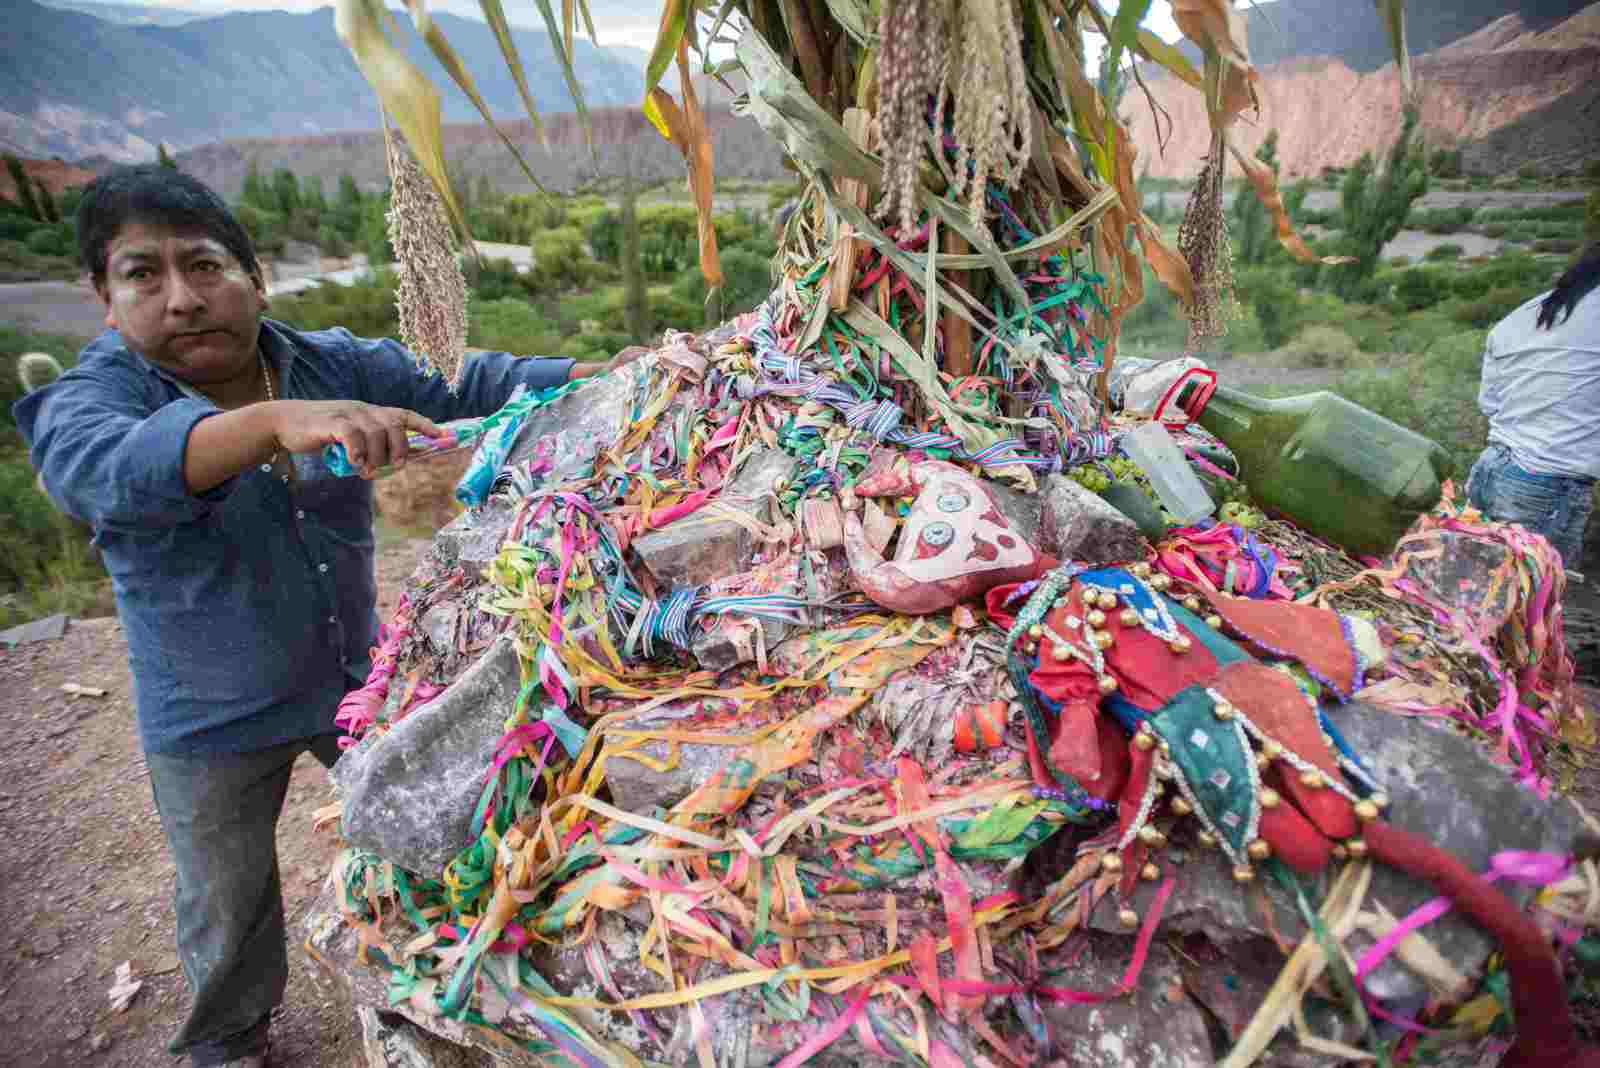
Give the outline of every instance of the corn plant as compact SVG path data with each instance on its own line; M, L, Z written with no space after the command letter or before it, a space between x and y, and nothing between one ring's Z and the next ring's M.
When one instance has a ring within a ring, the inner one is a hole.
M1171 0L1177 26L1205 57L1199 67L1141 25L1151 0L1122 0L1113 11L1089 0L662 0L659 34L648 61L642 111L683 154L698 216L699 267L712 288L723 280L711 215L714 160L694 77L742 74L745 87L735 107L767 129L806 179L805 208L790 220L779 262L791 276L829 255L843 278L863 242L880 250L923 289L926 300L1004 347L1011 342L976 293L996 291L1029 311L1017 273L1028 259L1068 249L1106 280L1108 297L1096 328L1108 340L1103 366L1109 369L1121 320L1143 297L1144 264L1170 290L1191 321L1191 339L1222 329L1218 308L1232 297L1221 187L1231 159L1250 182L1285 249L1304 263L1318 260L1290 223L1272 168L1238 151L1231 133L1240 116L1257 108L1258 73L1251 63L1243 19L1229 0ZM1171 248L1140 206L1134 145L1104 91L1119 85L1137 107L1140 64L1162 68L1205 96L1213 137L1205 175L1187 209L1178 249ZM379 0L337 0L337 30L418 161L455 228L466 238L464 214L450 186L441 142L438 92L394 44L392 17ZM588 115L573 65L573 38L579 24L594 37L586 0L536 0L579 113ZM475 84L428 13L426 0L406 0L416 30L454 81L493 125ZM536 129L539 121L500 0L479 0ZM1401 0L1373 0L1393 42L1405 94L1412 93ZM927 224L942 228L944 242L923 262L901 251L896 238ZM1085 34L1105 37L1102 77L1091 79ZM1032 237L1020 241L1000 225L1004 211ZM662 86L672 68L677 72L677 96Z

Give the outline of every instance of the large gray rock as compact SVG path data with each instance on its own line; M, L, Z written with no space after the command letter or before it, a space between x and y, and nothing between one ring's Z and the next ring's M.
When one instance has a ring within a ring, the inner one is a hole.
M1039 525L1039 548L1063 561L1079 561L1095 566L1145 558L1150 548L1133 522L1099 496L1065 475L1050 474L1040 482L1041 519Z
M1565 799L1543 800L1517 785L1482 745L1453 730L1416 717L1400 716L1361 702L1328 707L1330 720L1367 764L1392 801L1387 817L1396 825L1415 832L1457 855L1469 867L1482 872L1495 852L1514 849L1567 853L1581 818ZM1223 856L1215 850L1197 851L1178 844L1152 858L1177 878L1176 888L1163 913L1163 930L1203 934L1226 952L1269 934L1258 894L1239 889ZM1457 969L1470 978L1480 972L1495 946L1477 926L1452 911L1421 931ZM1386 866L1376 867L1368 900L1381 903L1398 919L1438 895L1434 889ZM1381 998L1403 1000L1424 994L1422 981L1392 955L1367 978L1368 989ZM1279 933L1296 940L1306 930L1295 905L1274 879L1260 879ZM1109 894L1090 916L1090 927L1107 932L1119 930L1116 904ZM1140 884L1132 903L1141 916L1153 901L1156 884ZM1529 890L1503 886L1519 905L1528 901ZM1358 953L1372 942L1358 932L1349 943Z
M435 1036L402 1017L364 1005L356 1009L363 1036L363 1051L367 1068L493 1068L501 1062L484 1051L458 1045Z
M614 801L621 808L634 813L648 813L657 808L670 808L718 771L737 749L729 746L682 742L677 745L678 763L668 771L659 771L638 760L614 753L606 757L605 776ZM629 750L658 763L666 763L672 747L665 741L650 741ZM649 729L649 724L629 721L624 725L630 729ZM660 719L648 722L660 724Z
M1212 1068L1215 1060L1205 1017L1196 1003L1187 996L1176 956L1159 940L1153 942L1136 986L1129 994L1091 1006L1063 1004L1039 999L1056 1045L1052 1058L1041 1063L1086 1068ZM1134 939L1092 933L1083 940L1070 942L1071 951L1041 958L1052 985L1099 993L1116 988L1126 971Z
M755 537L745 526L732 520L690 514L656 531L649 532L636 539L632 545L662 594L674 588L703 585L748 570L755 547ZM745 460L719 499L764 523L771 521L774 483L790 477L797 461L778 449L760 449Z
M358 959L359 937L340 912L337 889L327 883L303 920L307 947L316 966L307 970L319 994L359 1019L367 1009L404 1018L426 1035L411 1034L403 1047L427 1049L441 1068L454 1068L439 1040L459 1046L463 1065L494 1065L498 1068L536 1068L546 1061L493 1042L482 1029L420 1010L408 1000L389 1005L387 973ZM750 990L705 999L701 1004L717 1064L764 1068L781 1060L799 1041L794 1025L779 1025ZM567 1010L595 1037L629 1048L648 1062L696 1065L690 1013L675 1008L631 1015L573 1007ZM602 912L594 936L605 947L611 978L624 999L661 991L661 981L638 962L638 943L643 930L615 912ZM559 993L609 999L590 972L581 946L535 944L523 951L540 975ZM849 1033L808 1063L821 1068L858 1068L869 1055ZM515 1014L500 1019L500 1026L515 1040L543 1039L531 1023ZM401 945L413 932L391 924L385 932L392 947ZM719 964L702 969L696 979L705 982L726 972ZM394 1019L377 1018L393 1033ZM803 1023L806 1034L821 1024Z
M346 752L331 771L343 801L342 833L347 842L414 871L434 877L461 850L471 843L471 819L507 715L513 711L522 681L519 660L509 638L499 639L439 697L413 710L385 734Z
M790 626L782 621L749 617L721 620L716 626L697 635L691 646L691 652L702 668L720 672L741 663L757 660L756 644L759 639L769 652L790 635Z

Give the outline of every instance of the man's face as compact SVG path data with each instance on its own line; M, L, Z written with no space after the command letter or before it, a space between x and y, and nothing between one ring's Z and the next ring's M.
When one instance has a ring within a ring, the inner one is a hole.
M109 245L105 283L96 288L107 309L106 325L117 329L128 346L184 382L199 387L223 384L253 371L261 314L267 303L264 288L219 241L198 231L174 230L161 225L132 222L123 227Z

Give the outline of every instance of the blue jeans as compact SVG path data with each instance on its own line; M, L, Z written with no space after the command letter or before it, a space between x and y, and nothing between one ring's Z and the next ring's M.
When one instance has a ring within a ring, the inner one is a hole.
M194 998L187 1018L168 1050L189 1056L197 1068L266 1052L271 1011L281 1003L288 976L285 921L275 843L276 824L283 808L294 762L308 750L326 767L338 758L337 735L328 734L255 752L224 756L185 757L146 753L146 760L160 817L176 869L176 920L179 955Z
M1560 553L1566 568L1576 570L1582 562L1584 534L1593 504L1594 479L1533 474L1516 465L1506 447L1491 444L1474 464L1467 485L1468 499L1473 506L1493 521L1518 524L1545 537Z

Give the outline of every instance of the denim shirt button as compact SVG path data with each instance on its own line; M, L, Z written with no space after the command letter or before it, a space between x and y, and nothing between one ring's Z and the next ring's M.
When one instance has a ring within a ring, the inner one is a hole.
M264 463L260 465L260 470L265 473L270 473L273 469L271 463Z
M328 564L324 563L318 564L318 570L320 573L324 573L328 572L329 568Z
M306 517L306 512L302 509L296 511L295 515L298 520L304 520Z

